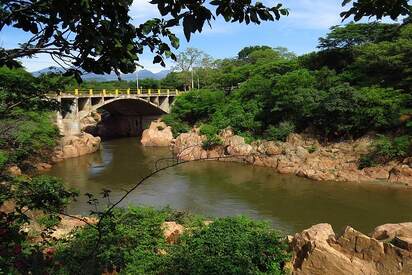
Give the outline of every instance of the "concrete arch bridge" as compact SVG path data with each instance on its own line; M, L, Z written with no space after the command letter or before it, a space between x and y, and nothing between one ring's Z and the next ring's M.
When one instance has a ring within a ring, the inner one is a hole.
M71 92L67 92L52 96L51 97L61 102L64 107L62 111L57 114L57 124L62 135L75 135L80 134L83 129L84 131L86 126L91 126L86 130L95 135L106 137L131 136L136 136L140 135L142 131L150 125L150 122L157 119L163 115L169 113L176 97L184 93L177 90L162 89L132 90L131 89L123 90L118 89L111 91L106 90L96 91L91 89L86 91L76 89ZM93 124L93 119L90 119L91 115L97 112L102 113L102 120L98 122L94 127L87 124Z

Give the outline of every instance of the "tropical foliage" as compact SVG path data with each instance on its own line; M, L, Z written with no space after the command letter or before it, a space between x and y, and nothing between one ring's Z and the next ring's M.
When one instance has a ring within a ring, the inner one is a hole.
M265 46L248 47L240 51L237 58L216 61L217 67L209 69L209 75L215 76L204 84L204 89L191 92L179 98L167 120L174 125L186 125L178 129L185 129L189 127L207 125L207 136L210 137L226 127L232 127L238 134L248 137L283 140L292 132L305 132L316 136L322 141L356 138L371 132L390 135L410 135L410 115L412 104L412 94L409 46L412 42L412 24L389 24L377 23L359 24L351 23L344 26L334 26L326 37L320 39L320 51L298 57L281 48L272 48ZM388 153L389 160L396 157ZM411 153L406 149L406 155Z

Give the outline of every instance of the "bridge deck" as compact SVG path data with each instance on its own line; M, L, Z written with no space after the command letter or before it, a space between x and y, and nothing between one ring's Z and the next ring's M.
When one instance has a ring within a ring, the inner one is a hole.
M128 95L135 97L139 97L162 96L178 96L183 93L177 90L165 89L128 89L104 90L106 89L100 90L95 90L91 89L87 90L82 90L76 89L73 91L68 91L61 93L55 94L50 94L50 96L58 96L66 98L89 97L111 97L111 96L115 97L123 95Z

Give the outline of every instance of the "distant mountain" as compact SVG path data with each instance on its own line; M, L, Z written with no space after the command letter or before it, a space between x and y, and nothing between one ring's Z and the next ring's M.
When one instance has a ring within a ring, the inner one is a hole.
M33 72L32 73L33 76L37 77L43 74L50 73L60 73L64 72L64 69L63 69L59 67L47 67L49 68L45 68L41 70Z
M91 73L86 73L82 76L83 80L88 81L92 81L92 80L100 82L113 81L118 80L117 75L113 72L110 74L106 74L102 75ZM139 79L146 79L150 78L155 79L163 79L172 71L168 70L163 70L157 73L152 72L144 69L145 70L139 70L138 75L139 73ZM32 73L33 76L37 77L43 74L50 73L60 73L64 71L62 68L56 67L49 67ZM121 77L122 80L129 81L136 80L136 73L131 73L129 74L122 74Z

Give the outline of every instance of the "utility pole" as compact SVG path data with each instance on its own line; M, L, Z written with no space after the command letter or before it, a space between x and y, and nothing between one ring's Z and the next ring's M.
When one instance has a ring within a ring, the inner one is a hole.
M139 67L137 64L136 69L136 82L137 92L139 89Z

